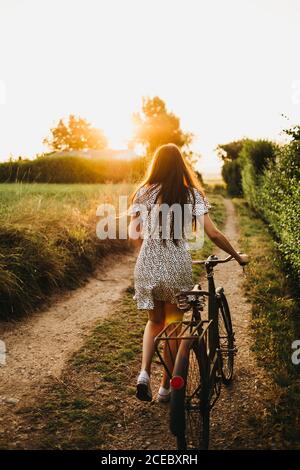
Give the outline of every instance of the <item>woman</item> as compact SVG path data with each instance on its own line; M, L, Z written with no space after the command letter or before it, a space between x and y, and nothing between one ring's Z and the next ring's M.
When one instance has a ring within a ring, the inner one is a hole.
M192 271L192 261L186 238L187 212L183 211L189 206L194 228L196 220L201 217L205 233L216 245L232 256L242 265L247 262L247 256L238 253L223 234L215 226L208 213L210 207L195 175L186 163L178 147L172 143L159 147L155 153L146 178L139 186L132 199L133 203L130 209L131 220L129 226L129 237L141 247L134 270L135 292L134 298L137 302L137 308L148 310L148 321L145 328L143 339L143 347L141 371L138 377L136 395L141 401L152 401L152 395L150 381L151 364L154 353L154 339L166 324L182 319L183 312L176 306L176 294L182 290L187 290L193 288ZM164 372L161 385L158 394L158 401L168 401L170 394L169 376ZM178 210L169 210L165 218L161 213L161 207L170 207L180 209L182 216L178 217ZM165 347L164 359L172 370L170 353ZM175 341L171 341L174 354Z

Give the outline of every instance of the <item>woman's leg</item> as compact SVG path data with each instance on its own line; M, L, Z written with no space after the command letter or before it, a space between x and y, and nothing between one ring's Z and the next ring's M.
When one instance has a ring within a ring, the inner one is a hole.
M163 328L164 327L165 317L164 306L162 301L158 301L154 300L154 309L148 311L148 318L149 318L144 331L143 342L142 364L141 371L146 370L150 377L152 359L155 351L154 343L154 339Z
M168 368L171 372L173 371L174 363L176 356L178 348L177 340L173 340L165 341L163 353L164 360ZM165 325L169 324L175 321L181 321L183 316L183 312L178 308L176 304L172 304L165 301L164 307L165 317ZM168 389L170 385L170 379L167 373L164 368L162 381L161 386ZM175 333L176 337L180 332L181 328L177 328Z

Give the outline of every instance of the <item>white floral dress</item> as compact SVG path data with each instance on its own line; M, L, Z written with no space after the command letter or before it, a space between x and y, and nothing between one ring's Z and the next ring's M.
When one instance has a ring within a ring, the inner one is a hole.
M142 224L143 242L136 263L134 271L134 284L135 294L133 298L137 301L137 308L150 310L154 308L154 300L160 300L172 303L176 303L176 294L182 290L187 290L193 288L192 271L192 260L187 240L183 237L178 240L176 245L170 238L163 241L162 239L153 237L148 235L153 229L153 218L149 215L154 203L160 186L152 185L148 188L144 187L140 188L136 195L132 205L129 210L129 214L139 213ZM192 196L190 196L189 204L192 215L201 216L208 212L210 205L207 200L197 190L193 188L196 203L192 206Z

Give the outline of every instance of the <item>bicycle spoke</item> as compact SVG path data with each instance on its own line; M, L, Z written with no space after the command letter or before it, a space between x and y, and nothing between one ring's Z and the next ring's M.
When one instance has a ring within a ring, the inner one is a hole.
M203 447L203 419L201 411L201 393L202 387L199 366L199 362L195 352L191 349L189 357L189 365L186 383L186 396L185 403L186 425L186 441L188 449L199 449Z
M234 341L232 329L230 319L230 314L225 297L222 296L219 308L218 317L219 343L222 372L223 381L228 384L231 380L233 372L234 346Z

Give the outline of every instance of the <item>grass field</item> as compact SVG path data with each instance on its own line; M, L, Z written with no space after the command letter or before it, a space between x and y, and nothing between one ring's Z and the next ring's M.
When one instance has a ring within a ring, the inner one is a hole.
M119 194L129 194L134 186L127 184L80 185L32 184L1 184L0 190L0 317L5 318L19 315L34 309L53 292L63 288L76 288L94 268L100 258L112 251L124 250L128 248L128 243L123 240L99 240L96 236L96 210L99 204L106 203L117 204Z
M75 206L80 210L90 209L93 203L98 204L102 202L117 202L117 199L120 194L129 194L133 188L133 184L127 184L123 183L117 184L53 184L25 183L11 183L7 184L0 184L0 216L7 216L7 211L11 213L17 210L25 210L27 216L30 209L34 209L37 219L42 210L48 209L51 202L55 204L58 210L71 208Z
M126 240L99 240L96 235L96 226L97 222L96 209L102 203L110 203L118 207L118 196L130 194L135 186L131 184L63 184L14 183L0 185L0 318L4 319L18 316L33 310L49 297L52 293L62 289L76 288L91 273L101 258L112 251L126 251L130 246ZM217 222L222 218L217 205L215 215ZM220 196L209 195L211 202Z
M26 429L30 428L30 434L22 443L22 448L57 449L101 449L114 448L114 442L127 441L126 425L136 419L135 412L135 379L140 362L142 335L147 316L147 312L137 311L135 302L132 298L134 286L131 286L107 319L100 321L82 347L70 359L59 380L55 380L45 388L41 397L34 407L20 408L19 414L23 421L22 426ZM211 213L213 219L222 227L225 217L225 213L221 195L207 194L213 206ZM193 254L197 257L205 257L212 252L212 244L207 239L202 249ZM144 412L146 421L154 419L155 408L147 407ZM9 447L5 437L0 437L0 449ZM135 444L142 447L146 442L143 435L140 442ZM198 280L199 269L195 270L195 281Z

